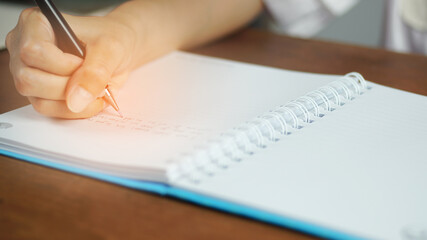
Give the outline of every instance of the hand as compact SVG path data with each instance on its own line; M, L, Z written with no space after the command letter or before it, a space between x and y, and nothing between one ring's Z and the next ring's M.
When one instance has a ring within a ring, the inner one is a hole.
M222 36L243 26L256 16L262 9L262 0L190 0L186 1L176 0L157 0L155 1L126 1L104 17L76 17L64 15L74 32L86 45L86 55L84 60L70 54L63 53L55 44L55 37L50 24L38 8L25 9L20 17L18 24L7 36L6 44L11 56L10 67L18 92L27 97L38 112L48 116L66 118L83 118L93 116L104 108L104 102L101 98L108 83L111 90L117 89L124 83L130 70L145 63L176 49L185 49L200 45Z
M27 97L35 109L42 114L53 117L68 118L85 118L95 115L105 107L102 98L106 84L110 85L113 91L119 89L127 78L129 72L132 68L132 62L135 44L135 34L130 28L116 20L108 17L76 17L68 15L64 15L68 23L80 40L86 44L86 55L85 59L63 52L56 46L54 33L48 21L38 8L31 8L23 11L17 25L7 36L6 45L10 53L10 68L17 89L20 94Z

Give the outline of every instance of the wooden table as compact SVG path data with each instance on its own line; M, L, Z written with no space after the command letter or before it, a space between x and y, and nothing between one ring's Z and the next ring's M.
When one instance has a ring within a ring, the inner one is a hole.
M81 176L32 164L0 155L0 239L313 239L313 237L289 230L198 206L185 202L133 190ZM367 79L385 85L427 95L427 57L415 55L393 53L388 51L310 40L304 40L276 35L251 29L247 29L232 36L192 51L201 54L288 69L321 73L343 74L353 71L361 72ZM20 107L28 103L26 99L18 95L14 88L12 78L8 69L9 55L3 50L0 54L0 113Z

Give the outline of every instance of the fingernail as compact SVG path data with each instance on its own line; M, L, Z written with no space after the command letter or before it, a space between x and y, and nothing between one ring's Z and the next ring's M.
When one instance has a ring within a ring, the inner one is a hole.
M95 100L95 97L89 92L85 89L79 86L76 86L72 91L68 99L68 108L73 112L77 113L81 112L86 108L88 104Z

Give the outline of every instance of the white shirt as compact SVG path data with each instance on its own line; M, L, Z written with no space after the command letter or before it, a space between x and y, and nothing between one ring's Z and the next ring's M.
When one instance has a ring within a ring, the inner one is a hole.
M427 55L427 0L388 0L386 3L386 19L384 35L384 47L395 51L419 53Z
M324 28L330 21L346 12L360 0L264 0L264 5L266 6L267 10L275 21L269 24L269 28L276 32L301 37L311 37Z
M265 5L274 22L269 24L269 28L276 32L295 36L308 38L313 36L325 27L332 20L344 14L359 2L359 0L264 0ZM383 46L394 51L407 52L415 52L427 55L427 0L385 0L385 30L377 29L383 32Z

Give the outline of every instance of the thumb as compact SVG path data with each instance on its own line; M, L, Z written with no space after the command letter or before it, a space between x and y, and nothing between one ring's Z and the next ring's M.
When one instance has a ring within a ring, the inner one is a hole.
M113 74L118 67L122 59L121 43L113 44L114 42L104 38L87 46L85 59L82 65L72 76L67 86L66 99L67 107L73 112L77 113L81 112L92 102L98 97L103 97L105 89L111 80Z

